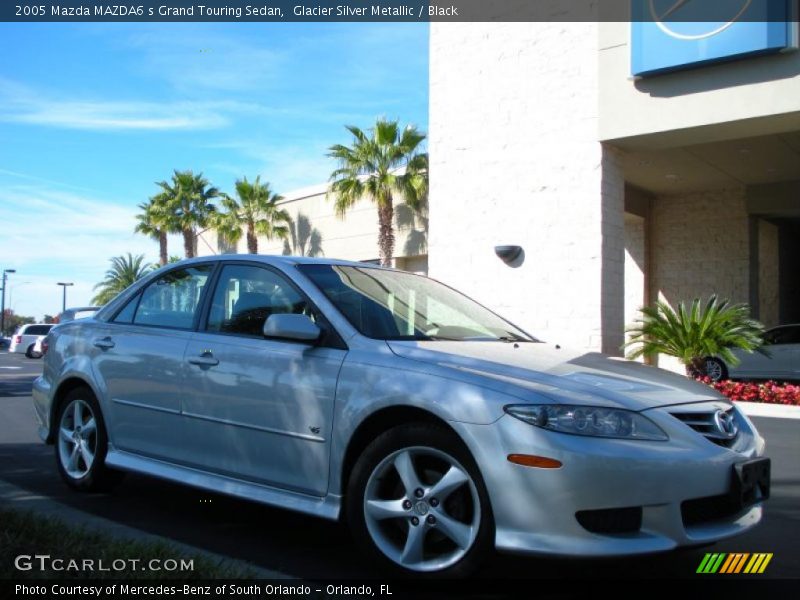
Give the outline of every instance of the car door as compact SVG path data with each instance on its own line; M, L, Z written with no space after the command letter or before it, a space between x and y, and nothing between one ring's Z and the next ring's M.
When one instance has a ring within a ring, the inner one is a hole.
M107 323L92 329L93 365L108 402L105 408L110 440L115 448L147 456L176 461L180 456L182 427L180 394L185 371L184 354L199 316L199 309L205 288L213 269L213 265L205 264L172 270L152 282L131 300Z
M186 354L186 377L182 405L187 435L187 457L199 468L279 487L320 496L327 492L330 444L337 377L346 353L345 347L304 294L281 273L264 265L231 262L221 269L210 304L205 325L190 341ZM315 344L264 338L262 328L267 316L281 313L304 313L313 317L327 332L322 340Z
M735 352L741 361L739 365L731 369L731 375L738 377L760 379L788 379L797 378L800 373L800 327L794 326L781 326L765 331L763 352L746 353L742 351Z

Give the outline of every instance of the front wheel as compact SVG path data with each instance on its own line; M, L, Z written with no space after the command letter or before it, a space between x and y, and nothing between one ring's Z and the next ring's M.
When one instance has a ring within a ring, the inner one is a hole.
M69 486L77 490L86 492L107 491L121 479L122 473L105 467L105 459L108 448L108 438L99 405L91 390L81 387L70 391L61 404L57 417L58 429L55 445L56 461L60 475Z
M405 573L446 577L463 576L474 570L491 549L494 530L492 513L483 481L471 455L458 437L443 427L429 424L411 424L397 427L384 433L371 443L356 463L348 488L347 517L359 545L384 565Z
M728 374L727 368L724 363L717 358L709 357L704 360L704 370L706 375L714 382L718 382L728 378Z

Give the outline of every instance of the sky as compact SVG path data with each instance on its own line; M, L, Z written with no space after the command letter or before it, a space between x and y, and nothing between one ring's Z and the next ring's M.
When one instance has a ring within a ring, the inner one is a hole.
M262 176L279 193L326 182L335 164L325 154L330 145L352 141L345 124L368 128L381 116L428 129L428 25L413 23L227 23L37 24L1 23L0 32L0 160L0 269L17 269L6 285L6 308L37 318L60 313L62 298L58 282L73 282L67 293L67 306L88 305L113 256L144 253L150 262L158 261L157 243L133 232L138 205L157 192L155 181L169 179L174 169L200 171L214 186L232 193L236 178ZM181 239L170 237L170 254L182 255Z

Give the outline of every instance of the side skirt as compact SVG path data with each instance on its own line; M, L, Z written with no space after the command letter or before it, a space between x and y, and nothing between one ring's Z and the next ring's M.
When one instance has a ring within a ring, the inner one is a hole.
M332 520L338 520L341 507L341 497L329 494L324 497L318 497L253 483L137 455L110 448L105 460L108 466L122 470L135 472L184 484L194 487L245 499L277 507L313 515Z

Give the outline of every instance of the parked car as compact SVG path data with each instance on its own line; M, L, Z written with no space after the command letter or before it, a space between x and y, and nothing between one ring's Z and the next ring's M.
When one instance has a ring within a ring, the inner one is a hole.
M67 309L59 315L59 323L61 323L84 318L91 316L101 308L96 306L89 306L85 307L76 307Z
M739 365L734 365L718 356L705 358L705 367L707 375L714 381L718 381L726 379L755 379L800 380L800 324L791 324L778 326L766 331L763 337L764 341L764 351L749 353L738 349L732 350L740 361Z
M92 306L90 307L78 307L65 310L58 318L60 323L86 318L92 315L100 309L100 307ZM40 358L47 352L47 347L46 334L38 336L28 357L36 359Z
M138 472L331 519L345 516L360 546L383 564L407 572L450 576L468 574L491 550L583 556L638 554L709 543L747 531L761 521L763 501L768 497L770 462L764 455L765 442L747 417L715 390L681 376L639 364L544 343L453 289L426 277L359 263L308 258L224 255L191 259L163 268L133 285L90 318L62 324L50 334L43 375L34 381L33 400L43 441L54 444L59 472L68 486L84 491L107 489L119 479L119 470Z
M46 335L54 325L50 324L26 324L20 326L11 338L11 344L9 348L9 353L23 353L29 358L33 358L33 351L36 340L39 336Z

